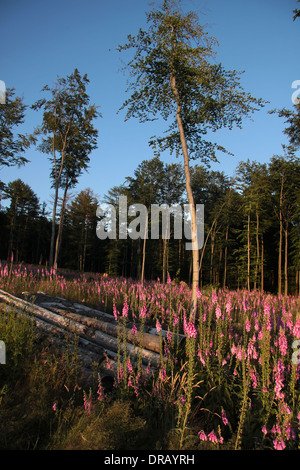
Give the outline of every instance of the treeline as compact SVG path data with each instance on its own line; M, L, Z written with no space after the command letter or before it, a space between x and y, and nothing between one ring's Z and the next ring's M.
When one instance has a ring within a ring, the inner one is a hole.
M76 69L68 76L59 78L52 86L46 85L42 88L43 96L29 107L40 114L39 126L28 136L17 132L17 127L25 121L26 106L11 88L6 90L5 105L0 105L0 167L26 164L25 152L33 145L48 158L50 165L50 180L54 195L50 213L30 187L18 179L6 185L0 181L0 191L9 204L0 210L0 255L3 260L55 266L83 271L94 271L144 280L159 278L164 282L169 278L192 282L192 303L194 309L197 303L197 286L211 285L232 288L258 289L281 293L299 293L300 278L299 179L299 160L294 153L300 149L300 100L294 100L293 110L270 110L285 119L286 126L283 132L288 138L289 146L284 147L284 156L273 156L268 164L247 161L239 164L233 180L223 172L210 170L209 163L216 160L216 151L230 153L221 146L205 140L208 130L213 131L223 128L241 127L242 120L265 105L264 101L244 92L239 82L239 72L227 70L221 65L207 60L213 53L214 38L208 38L193 12L183 15L172 1L165 0L160 10L154 10L146 15L151 24L148 31L128 36L128 43L118 47L119 52L132 48L136 55L128 62L131 94L121 107L127 110L125 119L136 118L142 123L161 116L170 126L164 133L164 137L155 136L148 141L156 156L151 160L142 162L132 176L111 189L102 201L88 188L75 196L71 195L82 173L88 169L91 152L98 147L97 119L101 117L97 105L91 104L87 89L89 78ZM159 239L98 239L96 233L98 222L96 212L100 203L106 202L118 207L119 195L127 195L128 205L143 204L149 210L152 204L182 205L190 202L191 226L196 226L195 204L205 204L204 243L200 250L185 250L186 240L173 237L173 221L170 221L170 238L166 239L161 233ZM166 150L183 158L184 168L179 164L163 164L158 155ZM190 166L195 158L201 165Z
M220 287L258 289L285 294L299 293L300 277L300 180L299 161L289 148L284 156L274 156L268 164L247 161L239 163L233 180L221 171L213 171L199 165L191 166L192 186L196 204L204 204L205 219L204 244L200 251L200 286L212 285ZM185 194L184 172L181 164L166 164L156 157L151 160L145 160L137 168L132 177L127 177L121 185L112 187L101 202L89 187L67 202L62 228L62 235L58 266L73 270L99 272L140 279L160 279L165 283L168 278L190 282L192 266L191 252L185 249L186 238L174 239L174 222L171 218L169 239L163 237L161 223L159 239L151 239L151 221L149 216L149 239L118 239L110 239L100 240L95 233L99 219L96 215L97 207L104 202L111 204L117 209L120 195L127 196L128 206L137 203L145 205L150 212L151 204L183 205L187 202ZM9 205L0 211L1 259L11 260L12 255L15 262L48 264L52 226L45 205L41 204L31 188L20 180L16 180L6 185L1 197L8 199ZM56 220L56 233L60 221ZM128 217L128 223L135 217Z

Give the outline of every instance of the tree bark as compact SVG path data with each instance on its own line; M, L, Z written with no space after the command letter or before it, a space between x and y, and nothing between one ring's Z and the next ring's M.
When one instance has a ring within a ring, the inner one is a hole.
M168 265L168 239L166 238L168 227L168 221L169 223L168 219L167 222L165 231L165 235L163 239L163 283L167 282L166 281Z
M284 271L284 285L285 283L284 291L285 295L288 295L288 223L286 223L286 226L284 231L285 237L285 252Z
M224 269L223 284L223 288L224 290L226 286L227 276L227 262L228 244L229 226L230 225L227 225L226 230L225 242L224 257Z
M261 235L261 291L265 290L264 289L264 242L263 235Z
M148 219L148 212L147 210L147 214L145 222L145 227L143 245L142 261L141 276L141 281L143 284L144 280L145 262L146 246L147 231Z
M260 251L259 238L259 214L260 213L256 212L256 253L256 257L255 276L255 280L254 289L256 289L258 284L259 266Z
M54 262L54 266L57 266L58 259L61 243L62 236L63 224L65 214L65 210L66 200L68 188L68 182L66 182L62 204L60 218L59 224L57 237L56 240L55 251Z
M184 166L186 185L186 190L190 209L191 221L192 255L192 285L191 308L190 317L195 319L197 307L197 290L199 283L199 253L197 233L196 212L195 204L191 184L191 178L189 166L189 158L187 146L184 129L181 116L181 108L179 94L176 84L176 80L174 75L171 75L170 81L171 85L171 88L177 104L177 108L176 117L180 136L180 140L184 159Z
M282 209L283 203L283 193L284 179L284 175L282 175L281 183L280 196L279 221L280 223L279 246L278 263L278 294L281 295L282 291L282 253L283 233L283 216L282 212L283 208Z
M251 202L250 204L250 208L248 214L247 236L247 288L249 292L250 290L250 284L251 264L251 254L250 249L251 245L250 234L250 229L251 217L250 213L251 209Z

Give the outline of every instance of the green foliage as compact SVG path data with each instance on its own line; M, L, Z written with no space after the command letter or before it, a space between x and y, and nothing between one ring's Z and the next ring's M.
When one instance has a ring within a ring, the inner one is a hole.
M15 92L13 88L6 90L6 97L5 104L0 105L0 166L12 166L16 165L20 166L29 162L23 155L26 149L30 148L30 144L34 142L34 137L26 136L21 134L15 135L15 128L24 123L26 106L23 102L23 98L15 97Z
M164 1L161 7L147 14L148 30L144 32L141 28L136 36L128 35L128 42L123 46L119 46L120 51L131 49L135 50L133 58L127 63L130 73L130 83L127 91L132 91L131 97L126 100L121 109L127 108L126 119L133 117L138 118L140 122L156 119L159 114L166 120L170 120L171 124L166 132L166 137L152 137L149 143L153 147L161 151L168 149L178 155L182 150L176 119L177 105L180 105L180 112L188 147L190 158L199 158L206 163L216 159L216 150L226 151L223 147L202 139L209 130L215 131L223 127L232 128L234 124L240 127L242 118L263 106L263 100L254 98L243 91L240 85L238 71L226 71L221 64L210 63L210 59L215 55L213 48L216 44L215 38L209 37L199 22L197 15L193 12L182 14L174 1ZM178 96L174 93L171 80L175 80Z

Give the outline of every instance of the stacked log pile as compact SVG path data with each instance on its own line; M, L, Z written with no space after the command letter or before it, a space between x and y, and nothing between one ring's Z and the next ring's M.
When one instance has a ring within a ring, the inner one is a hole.
M4 291L0 290L0 302L9 307L13 307L17 313L30 316L34 319L38 329L44 331L51 341L62 345L68 334L76 334L78 341L78 347L84 374L87 378L92 375L95 366L99 367L101 378L114 377L117 371L118 351L120 361L125 347L127 356L134 362L141 357L143 367L152 373L159 365L161 360L161 340L166 335L166 331L161 331L159 336L155 328L144 327L142 333L137 326L137 333L132 333L132 325L127 324L124 331L122 326L122 333L126 335L126 340L117 341L120 336L120 325L115 320L113 315L86 306L60 297L53 297L41 292L35 294L23 293L21 297L17 297ZM184 342L184 336L180 335L177 341Z

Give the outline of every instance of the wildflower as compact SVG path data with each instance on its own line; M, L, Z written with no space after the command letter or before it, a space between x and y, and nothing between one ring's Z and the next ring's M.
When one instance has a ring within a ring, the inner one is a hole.
M281 328L280 327L279 345L280 351L283 357L284 356L285 356L287 352L288 346L286 337L283 329Z
M215 304L217 303L217 296L216 291L213 291L212 294L212 303Z
M198 434L200 440L205 441L207 441L207 437L204 431L202 429Z
M179 397L179 403L183 404L187 401L186 400L185 396L181 395ZM177 399L174 403L176 405L178 403Z
M237 359L239 359L241 361L246 358L247 354L245 350L242 348L244 347L238 346L236 350L236 355Z
M225 426L228 425L228 420L225 413L224 409L222 407L222 410L221 414L223 423Z
M127 369L129 373L132 373L132 369L133 370L131 362L129 358L127 360Z
M251 376L253 389L255 389L257 386L257 377L254 369L252 369L251 368L250 373Z
M251 324L248 318L247 319L245 323L245 328L247 332L249 332L251 328Z
M221 309L219 305L217 305L215 313L216 313L216 320L218 321L222 314Z
M116 306L114 301L113 306L113 313L115 320L116 321L117 321L118 315L119 312L117 311Z
M204 359L200 350L198 350L198 357L199 357L201 362L203 365L204 367L206 364L205 359Z
M54 402L52 407L53 411L56 411L57 407L57 404L55 403Z
M229 299L226 303L225 308L227 314L228 314L229 316L232 309L231 302Z
M197 285L196 287L196 294L198 299L203 297L202 296L202 295Z
M156 322L156 327L157 333L161 333L160 332L162 329L161 325L158 319Z
M162 382L163 381L164 381L166 377L166 371L165 367L163 367L160 369L159 376Z
M141 319L146 318L147 310L146 311L146 306L144 305L141 309L140 313L140 317Z
M218 439L215 433L213 432L215 431L211 431L209 435L208 436L209 441L213 442L214 443L218 443Z
M248 360L250 360L250 358L256 359L258 358L258 354L254 345L255 341L255 334L254 337L250 340L248 344L247 351Z
M262 431L265 436L268 432L266 427L265 424L262 428Z
M185 314L184 315L184 334L190 338L196 338L197 336L197 331L193 321L191 321L187 322Z
M101 382L100 375L98 377L98 388L97 392L98 396L98 401L100 401L100 402L104 400L105 396L104 391L104 389Z
M269 316L270 314L270 308L271 308L270 304L268 300L266 300L266 302L264 304L264 314L265 316Z
M284 370L284 366L281 360L279 360L274 368L273 373L274 371L275 389L275 398L278 399L284 398L285 395L281 392L282 387L283 389Z
M134 324L131 330L131 332L135 337L137 333L137 329L135 324Z
M169 330L168 329L167 336L167 341L170 343L172 340L173 333Z
M274 449L277 450L282 450L286 447L284 442L282 438L280 438L276 437L273 442L274 446Z
M127 300L126 300L123 306L122 312L122 316L124 317L128 317L128 312L129 308L128 305Z
M293 335L296 339L300 339L300 317L296 320L293 330Z

